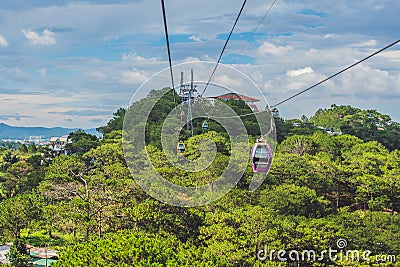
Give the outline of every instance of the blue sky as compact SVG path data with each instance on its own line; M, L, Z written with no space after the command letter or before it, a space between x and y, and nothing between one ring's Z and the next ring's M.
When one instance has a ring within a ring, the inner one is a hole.
M119 107L126 107L132 95L145 80L168 66L162 21L160 2L147 0L53 1L16 0L0 2L0 121L12 125L35 126L95 127L105 124ZM311 85L388 44L400 38L400 0L319 0L278 0L269 15L254 34L252 33L272 1L248 1L231 41L221 62L233 66L250 77L261 89L271 105ZM280 114L286 118L299 117L303 114L310 116L319 108L325 108L333 104L347 104L366 109L376 109L400 122L400 44L296 99L279 106ZM173 64L196 60L216 61L243 1L236 0L226 1L185 1L171 0L166 2ZM165 80L165 86L169 86L171 81Z

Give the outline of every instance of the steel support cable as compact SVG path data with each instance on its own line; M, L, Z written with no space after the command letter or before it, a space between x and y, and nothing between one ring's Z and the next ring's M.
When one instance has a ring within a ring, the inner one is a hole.
M361 63L391 47L395 45L400 42L400 39L392 43L362 59L353 64L338 72L332 75L313 85L289 97L285 99L270 107L271 108L277 107L277 106L282 104L306 92L323 83L335 77L352 68Z
M162 10L163 16L164 28L166 39L166 43L167 47L169 64L171 80L173 93L174 99L174 105L176 109L176 102L175 89L173 76L172 65L171 54L170 49L170 45L168 32L167 23L166 12L165 7L164 0L161 0Z
M245 48L249 43L251 39L257 31L258 29L266 18L270 13L275 4L278 0L274 0L268 8L262 19L260 20L258 24L255 28L246 42L242 47L238 54L236 55L241 55Z
M221 52L217 62L207 83L204 89L201 94L202 97L207 88L219 64L225 50L233 32L240 17L245 5L247 1L248 0L244 0L244 1L239 12L237 16L234 24L231 30L227 39Z
M168 31L166 13L165 5L164 0L161 0L162 9L163 17L164 28L166 40L167 49L170 73L172 88L173 97L174 101L174 107L177 119L179 120L179 118L180 114L178 114L177 105L176 95L174 82L173 75L172 64L170 48L169 36ZM179 133L182 126L181 123L182 117L180 117L180 123L179 127L176 132L176 138L179 139ZM182 107L180 107L181 111L182 113Z
M322 84L335 77L352 68L369 59L388 49L393 46L400 42L400 39L384 47L362 59L352 64L338 72L326 78L307 88L281 101L274 105L269 107L269 109L275 108L276 107L300 95L316 87L317 86ZM246 114L229 117L210 117L213 118L220 118L220 119L224 118L243 117L253 115L259 113L265 112L266 111L262 111L258 112L254 112Z
M242 55L241 54L249 43L254 35L258 30L258 29L270 13L272 9L278 0L274 0L268 7L264 15L253 30L253 31L249 37L246 42L242 47L238 54L238 55ZM210 83L212 84L211 82L211 78L210 78L206 86L206 88L207 88ZM208 115L211 116L205 111L204 107L202 107L204 112ZM204 93L206 89L205 89L204 88L203 93ZM215 71L216 70L214 70L213 75ZM201 95L200 95L201 97L203 96ZM247 115L248 114L244 115L247 116Z

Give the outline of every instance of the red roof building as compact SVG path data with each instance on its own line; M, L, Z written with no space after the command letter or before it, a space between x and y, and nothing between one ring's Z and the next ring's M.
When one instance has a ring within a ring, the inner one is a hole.
M259 102L261 100L247 96L234 93L227 93L222 95L213 97L212 98L224 100L234 99L235 100L242 100L254 111L252 112L257 112L259 111L256 105L255 106L255 102Z
M260 101L260 100L247 96L234 93L227 93L222 95L214 97L212 98L215 98L223 100L233 99L236 100L242 100L246 102L256 102Z

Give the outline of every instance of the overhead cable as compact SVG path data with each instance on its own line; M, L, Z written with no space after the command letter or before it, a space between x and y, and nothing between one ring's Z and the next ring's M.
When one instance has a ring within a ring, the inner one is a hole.
M351 65L332 75L313 85L289 97L285 99L270 107L271 108L277 107L277 106L282 104L306 92L327 81L335 77L363 62L376 55L384 51L400 42L400 39L396 41L373 53Z
M248 0L244 0L244 1L238 14L235 21L233 26L226 41L222 50L219 57L217 62L207 83L204 89L201 94L201 96L204 94L219 64L225 50L233 32L238 21L240 17L245 5L247 1Z

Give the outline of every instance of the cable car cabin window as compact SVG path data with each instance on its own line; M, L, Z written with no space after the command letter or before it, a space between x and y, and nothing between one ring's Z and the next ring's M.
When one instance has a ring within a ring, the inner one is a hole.
M264 145L260 146L257 146L255 153L255 155L254 159L260 160L261 159L265 159L265 158L269 159L267 147Z

